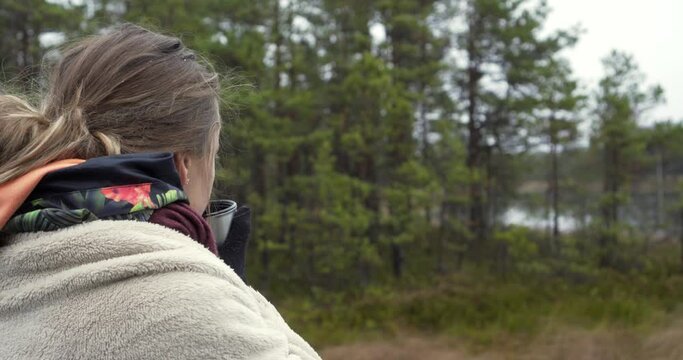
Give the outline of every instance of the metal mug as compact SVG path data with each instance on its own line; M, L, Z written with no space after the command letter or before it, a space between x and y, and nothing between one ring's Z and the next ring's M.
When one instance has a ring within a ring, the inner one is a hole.
M213 232L217 245L221 246L227 237L233 217L237 208L237 202L230 200L211 200L206 211L205 211L204 216L211 228Z

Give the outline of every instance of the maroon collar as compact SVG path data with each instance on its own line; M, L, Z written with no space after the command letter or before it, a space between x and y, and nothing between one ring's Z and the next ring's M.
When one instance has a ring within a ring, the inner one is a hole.
M193 239L203 245L216 255L218 254L216 242L211 229L207 221L198 214L185 202L176 202L155 210L148 222L158 224L176 230Z

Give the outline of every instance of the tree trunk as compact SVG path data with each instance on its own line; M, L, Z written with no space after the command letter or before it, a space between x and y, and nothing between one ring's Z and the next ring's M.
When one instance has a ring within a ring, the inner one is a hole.
M468 134L467 152L466 165L472 177L469 189L470 206L469 213L469 227L470 231L473 235L473 250L476 257L481 258L483 255L485 236L485 216L484 212L482 180L479 171L481 171L482 143L482 137L480 125L477 119L477 111L479 95L478 91L481 74L479 67L477 51L474 36L476 26L471 19L468 42L468 63L467 84L468 106L467 110L468 116L467 130Z
M614 227L618 224L618 216L619 204L617 199L620 189L620 157L619 150L612 145L608 145L605 150L606 155L604 187L604 193L609 197L604 205L603 203L602 215L605 232L601 233L600 240L601 254L599 264L602 267L609 267L613 266L613 246L618 240L616 236Z
M682 273L683 271L683 210L682 208L679 212L680 224L681 228L681 232L679 236L680 248L680 268Z
M396 279L400 279L402 277L403 267L404 259L405 261L403 250L400 245L392 242L391 246L392 258L392 265L393 274Z
M273 23L271 31L271 35L274 39L275 50L273 87L276 92L281 86L280 81L280 76L282 57L281 51L282 41L282 36L280 32L280 1L275 1L274 4ZM280 102L278 98L276 98L276 102Z
M657 157L657 167L656 171L657 187L657 205L656 224L657 230L662 229L664 225L664 187L663 164L663 157L660 151Z
M551 253L556 254L559 252L559 238L560 234L559 215L559 203L560 199L559 186L559 180L558 145L555 136L552 136L551 143L551 173L550 186L553 218L552 225L552 230Z
M439 215L439 230L436 237L436 245L435 249L436 259L436 272L439 274L445 274L444 261L444 253L443 255L445 249L444 244L444 240L447 235L445 229L446 231L447 211L447 206L445 201L442 201L441 203Z

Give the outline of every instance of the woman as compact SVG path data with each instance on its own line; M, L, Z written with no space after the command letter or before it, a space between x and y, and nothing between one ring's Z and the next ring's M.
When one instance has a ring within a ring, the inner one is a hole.
M220 123L217 75L203 65L176 39L158 34L133 25L124 25L106 34L88 38L68 49L53 70L39 111L15 96L0 96L0 331L0 359L320 359L313 349L287 326L275 308L217 257L215 241L205 220L200 216L208 204L214 179L214 164L219 141Z

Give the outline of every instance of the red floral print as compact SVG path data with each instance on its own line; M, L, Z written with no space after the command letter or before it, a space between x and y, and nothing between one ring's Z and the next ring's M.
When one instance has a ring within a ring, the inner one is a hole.
M125 201L135 206L140 205L149 208L153 208L155 207L150 198L151 183L146 183L144 184L140 184L102 188L101 193L108 199L113 200L118 202Z

